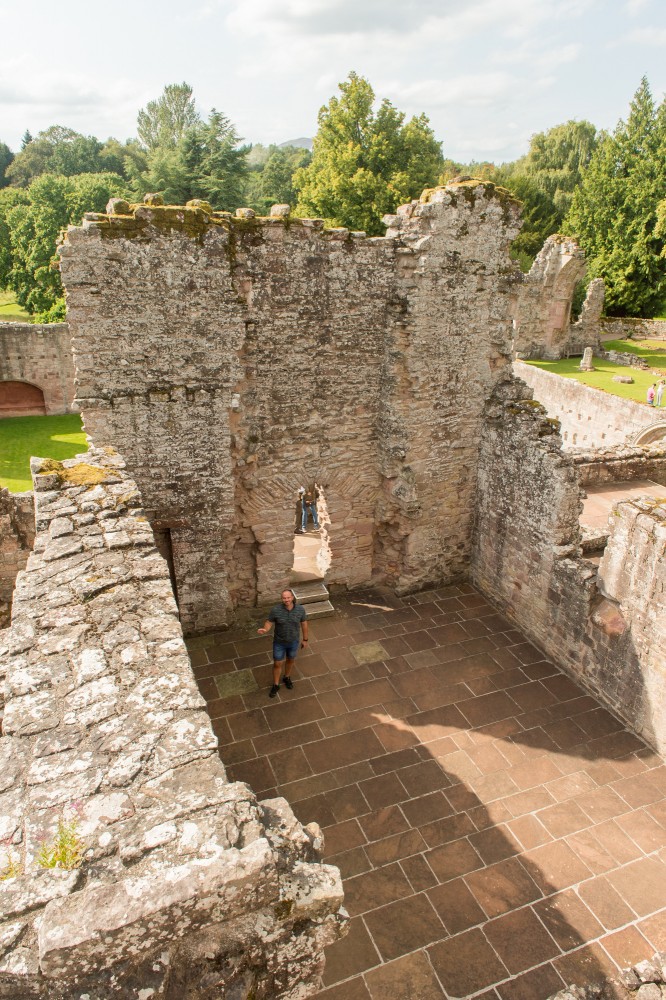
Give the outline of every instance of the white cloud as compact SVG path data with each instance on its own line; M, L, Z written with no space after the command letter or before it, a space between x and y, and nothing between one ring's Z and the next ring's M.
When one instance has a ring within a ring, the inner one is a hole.
M666 47L666 28L655 28L646 27L639 29L634 29L625 36L624 41L634 44L655 47Z

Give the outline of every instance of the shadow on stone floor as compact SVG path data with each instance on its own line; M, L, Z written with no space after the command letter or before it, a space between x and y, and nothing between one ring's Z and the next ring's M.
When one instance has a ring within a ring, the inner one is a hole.
M569 982L594 982L665 947L666 772L662 760L540 654L467 584L401 600L374 593L347 595L336 618L311 624L311 653L301 657L295 690L269 703L270 644L244 630L192 642L192 663L210 712L230 778L248 781L260 798L284 794L302 822L319 821L326 835L326 860L341 867L352 924L349 936L328 950L322 1000L478 997L487 1000L543 1000Z

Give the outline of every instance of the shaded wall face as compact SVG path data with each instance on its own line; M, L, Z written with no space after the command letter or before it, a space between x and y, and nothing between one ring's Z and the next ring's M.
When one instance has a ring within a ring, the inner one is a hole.
M101 217L70 233L61 258L85 429L97 443L121 447L141 488L155 529L169 531L183 624L190 632L223 624L235 605L272 601L286 583L292 562L294 504L300 484L316 481L324 487L331 517L329 582L353 586L376 578L406 590L460 574L468 557L482 404L508 360L509 300L514 273L506 249L517 228L515 207L500 206L482 186L474 197L460 198L447 191L432 203L410 206L393 227L396 238L370 239L322 227L312 220L209 220L195 209L136 209L133 217Z
M58 414L70 412L74 395L74 370L68 324L0 323L0 417L39 414ZM1 383L15 383L12 387Z
M617 715L663 752L666 745L663 680L666 664L663 624L666 620L664 577L666 572L665 527L666 509L634 512L614 519L599 575L595 566L580 556L578 519L580 508L578 473L572 459L562 453L556 427L540 405L525 396L529 391L523 382L508 383L489 405L479 463L477 514L472 563L473 581L557 663L577 678Z

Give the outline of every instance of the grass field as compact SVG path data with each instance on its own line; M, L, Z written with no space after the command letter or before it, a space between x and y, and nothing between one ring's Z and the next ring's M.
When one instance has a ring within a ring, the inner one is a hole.
M0 322L28 322L30 318L29 314L20 306L16 302L14 293L4 291L0 291Z
M73 457L77 454L87 451L86 437L81 428L81 418L78 413L52 416L32 416L0 419L0 486L6 487L12 492L22 492L33 489L29 466L31 457L50 458L60 460Z
M592 372L583 372L579 371L580 357L575 357L552 362L546 361L531 361L527 363L567 378L572 378L584 384L623 398L645 403L648 389L660 376L666 377L666 341L644 340L638 342L627 340L604 342L605 350L614 350L636 354L644 358L651 368L644 370L614 365L597 357L592 360L596 370ZM613 375L630 375L634 380L633 384L614 383L612 379Z

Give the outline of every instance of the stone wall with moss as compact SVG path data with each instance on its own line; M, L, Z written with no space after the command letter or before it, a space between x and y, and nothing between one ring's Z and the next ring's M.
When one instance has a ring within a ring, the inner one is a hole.
M43 391L46 414L70 413L74 396L74 371L68 323L54 324L7 323L0 322L0 381L23 382L36 386ZM18 415L7 409L3 415L8 416Z
M545 408L531 397L531 389L519 379L502 384L488 405L484 426L478 480L477 512L471 568L473 581L541 649L662 753L666 744L666 499L628 501L618 504L610 517L608 541L599 567L582 555L579 513L582 508L578 466L561 448L558 421L548 418Z
M182 621L187 631L205 630L228 620L236 606L271 600L287 581L292 563L294 508L298 485L315 480L324 486L331 517L329 583L352 586L378 579L402 591L464 574L469 557L477 459L484 403L509 361L512 299L520 275L507 250L519 227L519 208L506 191L475 181L433 190L389 218L386 238L324 228L320 220L289 219L284 213L265 219L211 212L204 206L112 205L110 214L88 216L81 228L70 230L60 258L77 372L77 401L93 441L121 448L141 489L154 529L169 534Z
M248 785L228 782L206 710L192 674L164 560L157 553L136 485L125 473L121 457L106 448L61 463L33 460L37 532L34 549L17 581L11 628L0 632L0 662L5 671L6 706L0 748L0 997L10 1000L135 1000L157 995L168 1000L210 1000L212 996L252 1000L307 997L319 991L324 947L341 936L346 927L339 871L318 861L322 843L317 825L302 827L283 798L258 802Z

